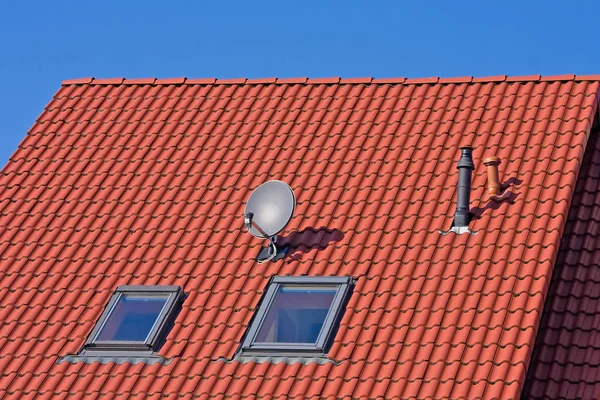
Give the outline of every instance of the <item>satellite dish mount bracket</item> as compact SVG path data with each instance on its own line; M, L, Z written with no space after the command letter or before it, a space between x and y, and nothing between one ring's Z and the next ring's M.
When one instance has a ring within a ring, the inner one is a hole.
M259 263L262 263L270 261L276 261L282 259L287 255L289 248L287 245L280 247L276 244L277 239L277 235L270 236L263 231L253 220L253 212L248 213L244 214L244 225L248 231L252 227L262 234L264 238L268 238L269 244L265 247L261 247L261 249L256 257L256 261Z

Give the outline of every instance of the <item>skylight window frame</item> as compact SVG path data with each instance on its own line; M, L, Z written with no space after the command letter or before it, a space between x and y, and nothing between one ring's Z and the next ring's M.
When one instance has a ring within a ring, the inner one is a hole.
M273 276L269 282L255 314L243 339L238 354L257 356L287 355L308 356L322 356L326 355L337 331L338 326L352 292L354 281L351 277L327 277L305 276ZM337 286L335 294L315 343L291 343L269 342L257 342L256 340L281 286L316 287L328 287Z
M84 344L80 355L95 355L108 356L131 355L152 355L156 353L166 338L168 332L178 313L184 298L184 294L181 286L139 285L123 285L117 287ZM96 340L109 319L119 300L125 295L140 296L146 296L150 297L158 294L168 295L164 305L144 341L102 341Z

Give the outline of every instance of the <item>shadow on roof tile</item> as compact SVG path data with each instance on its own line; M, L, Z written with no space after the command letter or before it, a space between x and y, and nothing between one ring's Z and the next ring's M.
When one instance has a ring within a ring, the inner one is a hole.
M474 207L469 211L474 219L478 219L482 217L484 213L488 210L496 210L500 208L503 204L514 204L516 200L520 193L514 191L514 188L522 183L522 180L515 177L511 177L500 185L502 193L504 193L504 198L500 201L496 201L489 199L486 204L482 207Z
M321 227L317 229L313 228L308 228L301 231L292 231L289 235L280 238L279 243L284 244L288 244L290 248L288 256L286 257L288 261L296 261L301 259L303 254L310 252L314 249L323 250L327 248L331 243L341 241L344 237L344 233L337 229L329 229L326 227Z

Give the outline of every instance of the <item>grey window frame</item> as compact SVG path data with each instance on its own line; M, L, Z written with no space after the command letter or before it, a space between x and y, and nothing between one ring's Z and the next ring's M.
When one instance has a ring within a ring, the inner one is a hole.
M141 285L124 285L117 287L84 344L79 355L117 356L126 355L154 355L163 343L181 307L184 297L183 289L179 286ZM167 294L168 298L152 328L144 341L97 341L96 338L107 321L118 301L123 294L142 296L146 295Z
M346 305L351 295L354 281L351 277L328 277L306 276L273 276L269 282L266 289L239 349L240 355L314 355L321 356L326 354L336 333L341 318L345 311ZM337 286L336 292L318 337L314 344L304 343L274 343L256 342L258 334L272 305L276 295L282 285L305 286L309 287L320 286Z

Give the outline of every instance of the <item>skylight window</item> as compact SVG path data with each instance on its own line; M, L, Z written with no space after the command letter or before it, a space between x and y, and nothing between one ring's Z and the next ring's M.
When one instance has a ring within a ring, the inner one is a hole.
M322 354L326 353L335 333L351 291L352 279L347 277L273 277L270 283L253 320L241 348L242 353L262 354L295 353L312 353Z
M163 343L180 307L183 297L182 289L177 286L120 286L114 293L85 344L82 354L132 352L150 354L157 351Z

